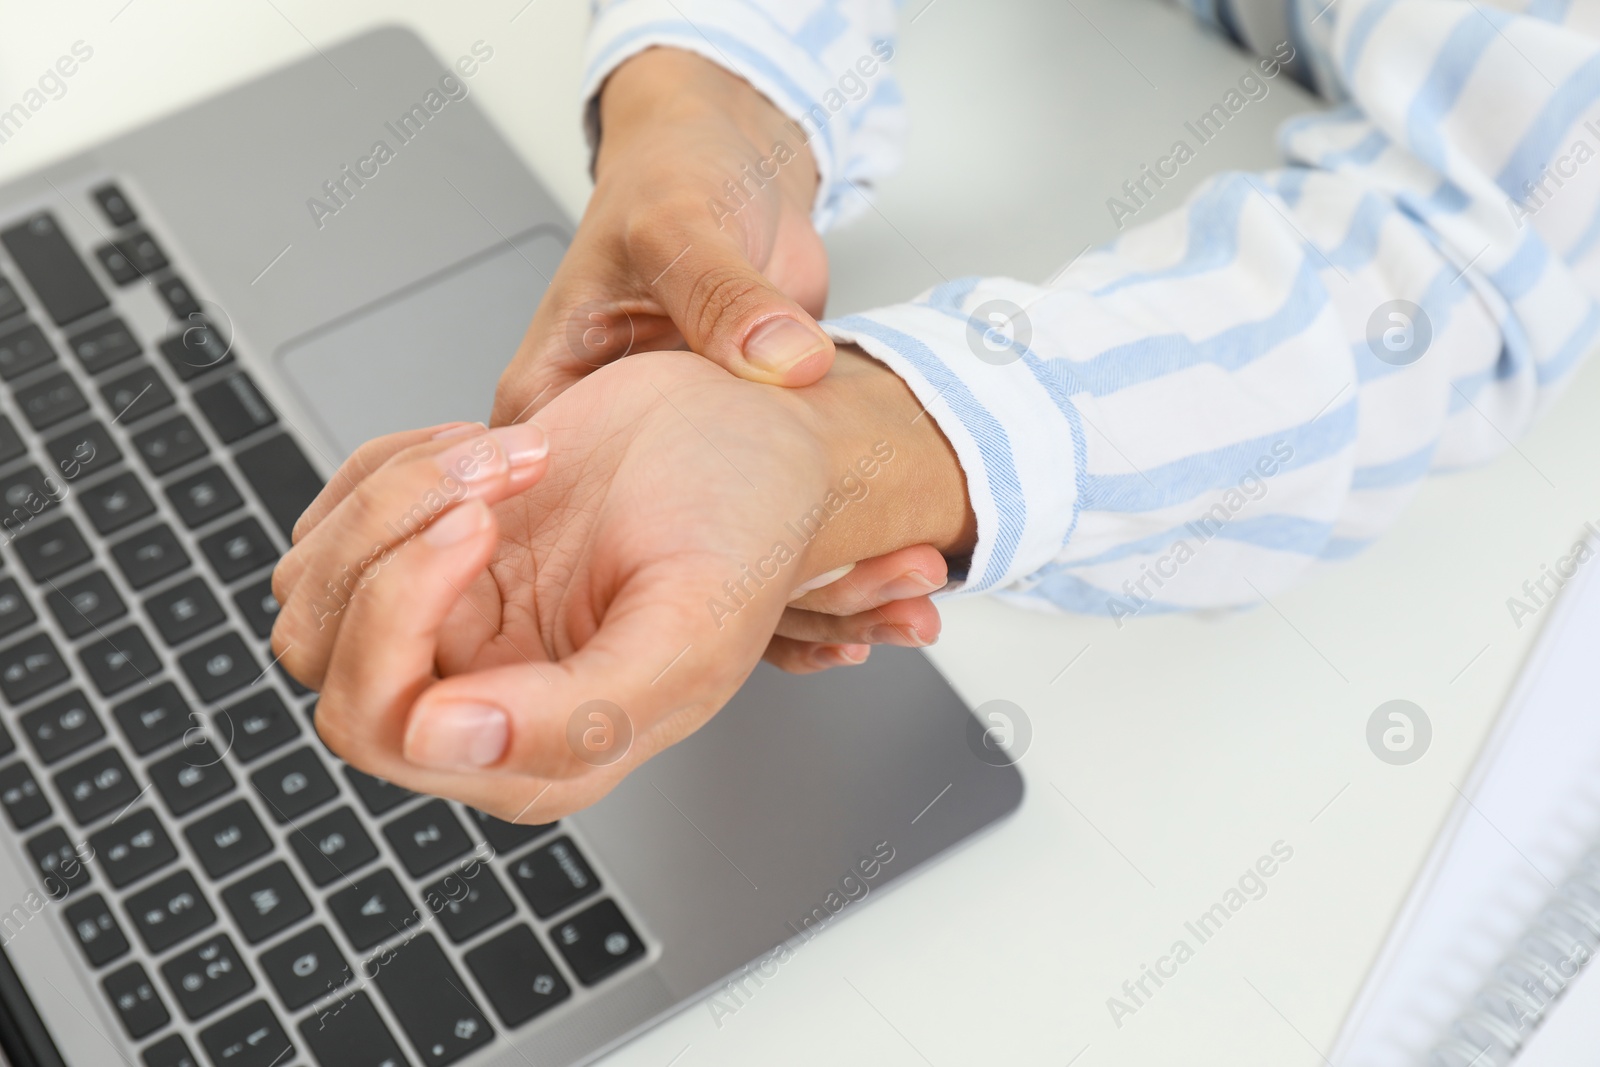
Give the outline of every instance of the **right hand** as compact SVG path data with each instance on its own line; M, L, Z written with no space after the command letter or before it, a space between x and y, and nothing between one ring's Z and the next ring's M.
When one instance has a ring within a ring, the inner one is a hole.
M826 250L810 218L819 176L802 132L747 82L693 53L654 47L627 61L610 76L599 99L602 134L595 166L596 187L570 247L497 391L492 424L501 425L525 419L589 372L632 353L687 347L748 381L789 386L811 385L828 373L835 346L814 320L824 309L828 284ZM743 181L738 199L729 191Z

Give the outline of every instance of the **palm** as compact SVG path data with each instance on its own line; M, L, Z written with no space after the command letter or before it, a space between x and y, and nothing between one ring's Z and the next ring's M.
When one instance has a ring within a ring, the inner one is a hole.
M722 586L783 540L796 547L783 522L802 514L822 496L821 462L805 462L804 452L819 447L789 402L776 389L739 382L691 354L663 353L621 363L576 385L540 415L558 453L582 458L577 463L557 464L537 487L496 507L500 541L488 568L464 593L444 630L437 666L445 676L498 666L560 661L586 645L614 609L662 612L670 631L655 648L639 652L661 656L660 670L696 638L720 645L702 650L726 662L729 693L756 663L786 598L775 590L717 628L706 603L714 597L733 607ZM775 581L793 586L805 576L793 565Z

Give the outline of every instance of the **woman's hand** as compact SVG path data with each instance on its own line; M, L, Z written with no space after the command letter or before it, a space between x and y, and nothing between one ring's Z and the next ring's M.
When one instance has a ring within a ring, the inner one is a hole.
M802 132L748 83L703 58L680 50L654 47L631 59L610 76L600 97L601 138L596 161L596 187L571 246L497 391L493 423L516 422L598 367L637 352L687 347L746 380L794 386L814 383L829 371L835 347L815 322L826 302L828 278L825 248L810 219L818 175Z
M624 361L584 380L544 410L541 429L528 425L434 437L424 431L356 455L326 495L313 506L274 579L282 607L272 644L291 674L320 691L318 731L335 752L360 768L409 788L455 798L503 818L543 822L590 804L647 757L693 732L732 696L762 656L801 584L856 559L887 557L908 545L932 545L947 555L970 551L974 528L960 469L950 448L898 377L854 353L823 384L796 391L739 382L695 355L662 353ZM587 741L596 709L616 727L612 745L597 751Z

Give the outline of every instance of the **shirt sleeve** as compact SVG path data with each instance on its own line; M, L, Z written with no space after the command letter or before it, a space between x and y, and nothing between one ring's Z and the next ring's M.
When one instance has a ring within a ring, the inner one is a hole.
M1107 204L1124 229L1116 242L1078 258L1044 286L994 277L949 281L911 302L828 322L836 339L856 342L903 377L951 442L966 473L980 532L963 591L995 590L1025 603L1117 617L1254 603L1322 566L1358 553L1393 523L1427 474L1480 464L1505 452L1548 406L1600 339L1600 6L1532 0L1342 0L1326 10L1327 60L1345 106L1291 121L1280 134L1288 165L1270 173L1224 173L1205 184L1180 211L1154 218L1161 187L1295 56L1248 60L1234 89L1196 106L1182 138ZM1525 458L1523 475L1542 484L1546 476Z
M895 24L901 0L593 0L593 21L588 43L584 87L586 131L592 151L600 138L598 95L608 75L627 59L651 47L664 46L695 52L741 76L772 101L800 129L798 134L811 148L821 178L812 215L819 232L866 209L876 183L899 164L906 109L891 70L896 51Z

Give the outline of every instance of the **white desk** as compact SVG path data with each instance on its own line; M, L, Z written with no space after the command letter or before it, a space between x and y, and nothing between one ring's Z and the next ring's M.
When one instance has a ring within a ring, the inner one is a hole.
M1035 735L1023 762L1031 792L1016 818L819 939L719 1028L706 1008L694 1007L612 1057L613 1065L1018 1064L1127 1064L1319 1064L1365 972L1525 653L1535 628L1514 629L1504 601L1571 543L1583 519L1600 519L1600 421L1600 373L1592 367L1522 449L1483 471L1430 484L1399 527L1370 553L1255 611L1221 619L1140 619L1120 632L1105 622L1030 614L981 600L951 606L936 660L972 702L1005 697L1028 710ZM1041 279L1114 230L1103 201L1243 71L1244 60L1151 0L939 0L906 31L898 65L916 122L907 168L887 186L877 215L833 239L836 312L903 297L948 276L991 271ZM568 0L522 0L368 2L136 0L75 5L11 4L0 39L0 100L10 100L78 37L96 49L67 92L0 150L0 177L12 175L382 20L408 21L448 57L482 37L498 50L473 93L574 214L589 189L576 115L584 5ZM1105 1001L1163 953L1249 866L1281 838L1295 857L1135 1015L1114 1026ZM1275 123L1305 102L1281 80L1182 173L1189 184L1222 167L1271 165ZM1435 724L1432 751L1411 767L1386 766L1366 749L1365 724L1376 705L1401 696L1423 705Z

